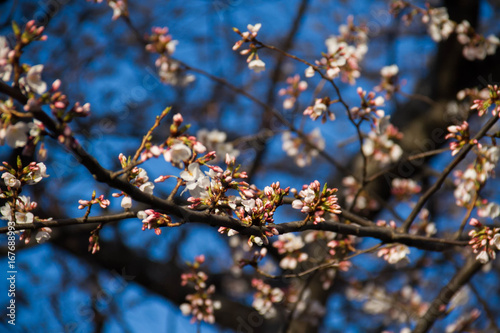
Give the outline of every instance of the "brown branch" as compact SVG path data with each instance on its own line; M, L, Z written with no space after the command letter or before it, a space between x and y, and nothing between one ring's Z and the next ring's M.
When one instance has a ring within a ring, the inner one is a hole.
M421 333L428 332L439 317L445 313L446 306L447 306L453 296L481 269L482 264L476 260L474 256L470 256L464 266L458 270L449 283L443 287L431 304L427 311L418 321L413 333Z
M38 229L44 227L49 227L53 228L79 224L80 225L86 225L98 223L102 223L102 224L119 221L125 219L132 218L136 218L137 215L137 211L129 211L125 212L106 216L99 216L76 218L60 219L46 220L30 223L16 224L14 228L17 230L31 230ZM9 227L0 227L0 234L4 234L9 231Z

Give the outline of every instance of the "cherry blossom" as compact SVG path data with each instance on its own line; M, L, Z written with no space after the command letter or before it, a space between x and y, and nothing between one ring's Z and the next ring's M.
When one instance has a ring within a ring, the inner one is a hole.
M137 217L142 220L143 225L142 228L143 231L147 229L154 229L155 234L160 235L161 231L160 226L169 226L172 221L171 217L165 214L159 213L152 209L146 209L148 210L138 212Z
M468 21L465 20L456 26L455 32L457 33L457 39L463 46L463 56L468 60L472 61L477 59L481 60L485 59L487 55L491 55L495 54L497 48L500 44L500 40L496 36L492 35L485 37L481 35L477 34Z
M252 59L248 64L249 69L253 70L256 73L258 73L265 70L265 63L260 59Z
M32 91L40 95L44 93L47 89L47 84L41 79L41 75L44 67L44 65L37 65L31 67L28 71L26 77L22 77L19 81L22 86L28 91Z
M171 35L168 34L168 27L153 27L151 35L147 36L148 43L145 48L148 52L155 53L159 55L155 62L161 81L174 86L186 86L195 80L194 75L186 73L186 69L182 67L179 61L172 59L172 54L175 52L178 41L173 39Z
M108 207L110 205L110 201L108 199L104 199L104 195L100 195L99 197L96 197L95 192L94 192L91 200L78 200L79 204L78 209L83 209L92 205L97 204L102 208L104 209Z
M392 294L386 290L381 286L376 285L372 283L369 283L364 286L354 285L348 288L346 295L348 299L363 302L363 310L370 314L384 315L392 320L396 320L401 323L406 322L413 318L419 318L427 311L429 304L423 301L419 293L413 288L407 285Z
M496 259L496 250L500 250L500 228L491 228L484 225L475 218L471 218L469 222L470 225L476 229L471 230L468 234L471 238L469 242L472 248L474 253L478 253L476 258L480 263L485 264L492 260Z
M297 73L294 77L288 77L286 81L289 87L280 89L279 94L281 96L289 96L284 100L283 105L283 109L292 109L301 93L307 89L308 85L306 81L300 81L300 77Z
M232 143L226 142L227 138L227 134L224 132L215 129L210 131L206 129L200 129L197 133L197 139L205 146L208 151L215 151L217 156L214 161L219 161L219 156L223 157L227 154L232 157L238 157L240 153L239 150L235 149Z
M14 221L13 219L13 215L12 204L8 202L0 208L0 212L3 217L1 218L9 221L13 221L19 224L29 223L33 223L34 219L34 215L31 211L37 207L37 203L31 201L30 197L26 196L19 196L16 200L14 211Z
M186 183L186 190L189 190L191 197L198 198L208 198L209 194L208 194L207 190L210 185L210 178L201 171L198 163L193 163L188 166L187 170L181 172L180 176Z
M309 214L305 221L310 220L315 224L325 221L325 213L340 214L341 212L336 193L339 189L333 188L334 189L327 188L326 183L321 190L320 182L316 180L308 185L304 185L301 191L296 196L297 199L292 202L292 207L296 209L300 209L302 213ZM291 191L296 193L296 189Z
M401 147L392 140L395 139L402 139L402 134L395 127L390 124L386 128L384 133L377 133L377 129L373 129L368 133L368 137L364 141L362 148L364 154L368 157L372 157L374 160L379 162L381 166L385 166L389 164L397 161L401 158L403 151Z
M303 142L302 138L298 137L293 138L291 132L287 131L283 132L282 139L283 143L281 148L291 157L295 157L296 164L300 167L304 167L311 164L313 158L319 154L318 149L323 150L325 146L325 142L322 136L319 128L315 128L312 132L307 135L310 141L317 149L308 145Z
M348 206L352 205L355 197L357 195L355 206L352 208L356 211L369 210L378 210L379 206L378 202L373 198L365 191L358 192L361 186L353 176L348 176L343 178L342 183L344 187L344 191L345 199Z
M389 66L385 66L381 69L380 73L382 77L382 82L377 86L373 89L378 92L383 91L387 92L384 98L389 99L399 90L399 86L397 83L397 76L399 72L399 67L395 64Z
M301 236L296 236L290 233L288 234L278 236L278 240L273 243L273 247L277 248L279 253L282 255L286 255L280 260L280 267L283 269L287 269L294 270L297 266L298 263L307 260L308 256L306 252L299 252L305 245L302 240Z
M2 174L2 178L6 186L13 188L18 188L22 185L21 184L20 180L17 179L15 175L14 175L10 173L6 172Z
M305 115L309 115L312 120L316 120L317 118L322 117L322 123L326 122L327 118L331 120L331 121L335 120L335 116L328 108L329 105L335 103L335 101L332 101L327 97L323 98L319 98L315 100L315 104L313 106L309 106L303 113Z
M0 80L7 81L11 80L10 79L13 67L12 66L9 62L9 55L11 50L10 49L8 43L7 38L3 36L0 36Z
M397 178L392 180L392 184L391 189L392 194L396 196L397 199L401 201L408 200L412 195L417 194L421 191L421 188L414 180Z
M410 252L409 248L405 245L401 244L398 244L394 245L389 245L380 250L379 250L377 255L385 260L390 264L395 264L403 260L408 260L407 255L411 253Z
M276 308L274 306L275 303L280 303L284 297L284 293L281 289L277 288L273 288L259 279L252 279L252 285L257 291L254 295L254 300L252 306L262 315L266 318L274 318L277 314Z
M203 271L199 270L200 265L206 260L203 255L196 257L193 263L187 263L190 268L190 272L181 275L181 286L191 285L195 288L195 292L186 296L187 303L180 304L180 310L185 316L192 315L191 323L203 321L212 324L215 322L214 311L221 308L221 303L218 301L213 301L212 297L215 292L215 285L206 286L206 281L208 277Z
M18 148L23 147L27 144L28 140L28 136L29 126L24 122L20 121L13 125L9 125L6 131L5 136L5 140L7 144L12 148Z
M24 179L28 185L33 185L38 183L44 178L50 177L46 173L47 168L46 167L44 163L36 163L34 162L29 165L29 169L30 171L24 177Z
M113 13L112 20L115 20L122 16L126 16L128 15L128 11L126 1L120 0L109 0L108 3L109 7L113 10Z
M439 8L433 8L429 9L427 15L422 16L422 20L424 23L428 23L428 31L431 37L434 41L439 42L442 40L446 40L449 36L454 30L456 23L450 20L447 10L444 6Z
M163 155L165 160L165 161L170 162L175 165L181 164L180 163L188 160L192 155L192 151L188 146L181 142L177 142L168 148L170 149L165 150Z
M47 242L51 237L51 235L52 229L48 227L42 227L37 233L35 237L37 243L41 244Z
M328 50L321 60L315 62L319 67L326 70L326 75L329 79L333 79L341 75L342 80L351 84L355 84L355 79L360 76L360 71L359 62L362 61L368 49L367 44L367 29L363 26L358 27L354 25L352 16L349 16L347 25L341 25L339 28L340 35L329 37L325 42ZM306 77L314 75L309 68Z
M445 137L445 139L453 138L457 140L457 142L450 142L450 150L452 150L452 156L456 155L465 144L469 143L470 134L469 133L469 125L467 121L465 121L460 125L453 125L448 127L447 129L449 133ZM477 140L471 143L477 144Z

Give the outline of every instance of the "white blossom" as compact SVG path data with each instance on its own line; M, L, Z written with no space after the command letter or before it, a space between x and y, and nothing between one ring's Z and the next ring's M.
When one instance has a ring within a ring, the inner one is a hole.
M20 79L20 83L29 91L33 91L40 95L44 93L47 89L47 84L41 79L41 75L44 67L44 65L36 65L31 67L28 71L27 76Z
M172 145L169 149L164 152L164 159L168 162L170 162L174 164L178 164L189 159L191 157L192 153L191 149L186 145L183 143L179 142Z
M14 188L18 188L21 186L21 182L13 175L10 173L6 172L2 174L2 178L6 186Z
M125 209L131 208L132 206L132 202L131 197L127 196L124 196L122 199L121 203L121 207Z
M255 59L251 61L250 61L248 65L249 69L253 70L256 73L258 73L265 70L265 63L260 59Z
M28 134L29 129L27 124L23 122L19 122L14 125L9 125L5 134L5 140L7 144L12 148L18 148L23 147L27 144L28 140Z

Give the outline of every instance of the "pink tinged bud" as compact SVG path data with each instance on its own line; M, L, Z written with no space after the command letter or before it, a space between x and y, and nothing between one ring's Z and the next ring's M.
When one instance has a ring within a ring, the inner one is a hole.
M121 202L121 207L127 209L132 207L132 201L130 197L128 196L124 196Z
M57 90L60 88L61 84L61 80L59 79L58 79L54 81L52 85L52 90L56 91Z
M60 109L64 109L66 105L65 104L65 103L61 101L57 101L54 105L56 108Z
M193 147L195 151L195 152L200 153L204 153L207 149L202 143L198 141L198 143L197 141Z
M477 227L481 226L481 224L477 219L473 218L472 217L469 223L472 226Z
M303 209L301 208L305 205L304 204L302 201L297 199L292 202L292 207L295 209Z
M173 119L174 123L177 123L175 124L179 125L183 122L183 118L181 114L180 113L176 113L178 114L174 115Z

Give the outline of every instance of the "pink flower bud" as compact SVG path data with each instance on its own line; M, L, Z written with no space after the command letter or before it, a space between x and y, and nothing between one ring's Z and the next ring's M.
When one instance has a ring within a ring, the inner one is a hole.
M183 122L183 118L181 114L180 113L176 113L178 114L174 115L173 119L174 123L178 126Z

